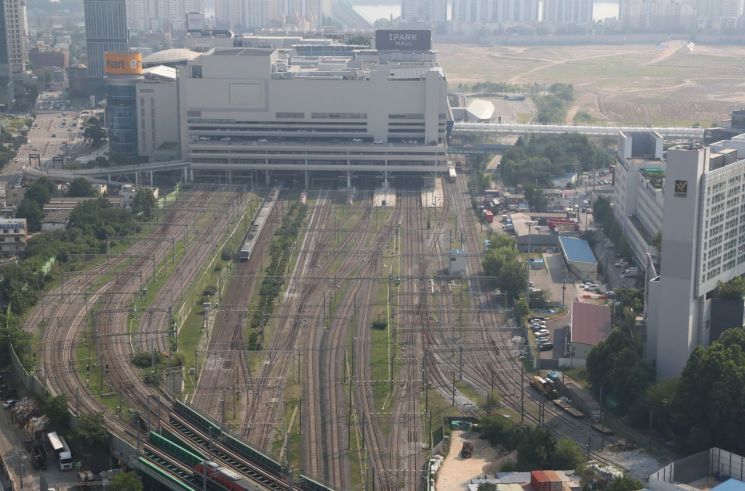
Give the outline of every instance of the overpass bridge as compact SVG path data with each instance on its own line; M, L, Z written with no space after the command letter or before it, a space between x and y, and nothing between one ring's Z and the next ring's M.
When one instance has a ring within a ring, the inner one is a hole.
M448 146L448 154L471 155L500 154L506 150L513 147L513 145L501 144L454 144Z
M478 123L456 122L453 129L453 134L485 134L508 135L552 134L575 133L591 136L615 136L620 132L656 131L665 138L703 140L705 128L677 127L654 127L632 126L597 126L575 125L537 124L498 123Z
M82 176L95 183L117 183L115 177L125 175L134 176L136 185L140 183L140 176L149 174L149 183L152 184L154 178L153 172L180 170L184 173L184 182L189 176L190 162L179 159L179 161L156 162L105 167L97 167L82 169L61 169L51 168L47 165L43 168L24 166L23 171L25 177L33 179L45 176L53 180L71 180Z

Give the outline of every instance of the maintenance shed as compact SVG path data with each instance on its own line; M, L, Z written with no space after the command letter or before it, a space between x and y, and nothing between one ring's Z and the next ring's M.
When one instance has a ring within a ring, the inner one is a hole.
M582 279L594 278L597 271L597 261L588 242L585 240L569 236L559 236L559 244L564 258L570 271Z

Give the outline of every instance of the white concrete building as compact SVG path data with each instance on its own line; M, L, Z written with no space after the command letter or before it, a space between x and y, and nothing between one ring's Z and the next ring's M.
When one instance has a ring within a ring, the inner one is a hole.
M642 268L647 269L647 254L656 254L656 249L653 244L655 238L662 230L663 196L662 185L666 164L663 158L663 139L657 132L620 133L617 160L614 177L614 192L613 196L614 214L628 241L636 261Z
M347 172L347 177L359 172L374 172L387 178L389 172L447 172L446 136L450 114L447 97L447 79L431 51L359 51L348 57L300 57L283 50L241 48L213 49L188 62L187 66L179 69L179 92L181 157L190 160L195 171L209 170L249 172L264 171L268 180L270 171L304 172L307 180L309 171Z
M153 161L177 160L180 156L179 135L179 110L177 80L177 69L165 66L146 68L143 72L143 79L136 85L137 107L138 152L140 156L148 157Z
M5 20L5 31L7 46L7 52L9 65L12 73L20 74L25 71L28 58L28 44L27 40L28 32L26 8L26 0L3 0L3 4Z
M738 160L737 151L715 153L709 148L690 145L668 149L663 188L664 202L660 276L649 281L647 289L647 356L656 362L658 378L670 378L680 374L693 348L698 345L708 345L710 341L711 300L707 297L718 285L745 273L745 203L742 197L745 184L745 160Z

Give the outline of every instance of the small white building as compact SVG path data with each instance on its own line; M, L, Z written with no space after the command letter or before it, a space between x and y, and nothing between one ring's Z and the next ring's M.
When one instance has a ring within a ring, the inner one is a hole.
M453 276L465 276L467 272L467 258L464 249L453 249L449 251L448 275Z

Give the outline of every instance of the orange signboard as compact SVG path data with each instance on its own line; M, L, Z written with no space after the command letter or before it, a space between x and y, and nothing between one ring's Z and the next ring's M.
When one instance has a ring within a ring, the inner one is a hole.
M142 57L140 52L107 52L104 54L105 62L105 73L109 75L138 75L142 73Z

